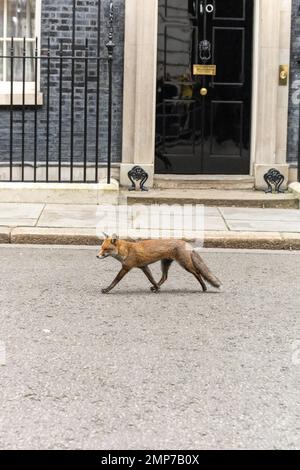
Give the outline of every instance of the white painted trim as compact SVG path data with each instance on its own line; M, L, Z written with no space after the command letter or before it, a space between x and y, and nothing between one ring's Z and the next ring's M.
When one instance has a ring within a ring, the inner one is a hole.
M253 176L254 174L254 167L256 155L257 124L258 118L257 114L258 108L257 103L258 105L259 79L259 46L260 24L260 0L255 0L254 5L254 14L253 37L253 62L252 69L253 73L252 78L252 94L251 117L251 127L250 160L250 175Z
M38 39L38 55L40 55L41 35L41 14L42 0L36 0L35 21L35 35ZM0 106L10 104L11 81L5 81L0 81ZM25 87L25 104L28 105L34 104L35 82L26 82ZM18 105L22 104L22 97L21 97L23 90L22 82L18 81L14 81L13 86L13 93L14 95L13 104ZM8 54L7 49L5 54L6 43L9 39L7 36L7 1L4 4L4 21L3 36L0 40L4 44L3 51L3 55ZM40 60L38 60L38 78L37 82L38 98L38 105L43 104L43 99L40 90ZM3 72L3 76L6 77L6 60L4 60ZM35 38L27 38L25 42L31 42L35 43ZM15 43L23 41L23 38L14 38Z
M155 120L156 96L156 68L158 0L126 0L125 11L125 57L123 107L123 139L122 160L123 164L149 164L154 166Z

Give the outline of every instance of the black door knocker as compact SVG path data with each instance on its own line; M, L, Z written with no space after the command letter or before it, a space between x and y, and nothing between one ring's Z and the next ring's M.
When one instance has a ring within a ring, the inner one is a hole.
M209 61L211 58L211 51L212 47L210 42L208 40L204 40L199 43L199 56L202 61L205 62Z

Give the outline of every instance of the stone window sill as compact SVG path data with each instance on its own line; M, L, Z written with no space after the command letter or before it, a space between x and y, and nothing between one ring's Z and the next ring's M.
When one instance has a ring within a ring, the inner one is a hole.
M10 93L1 93L0 91L0 106L10 106L11 104L11 97ZM34 106L35 104L35 93L30 93L26 92L25 94L25 98L24 102L26 106ZM23 102L23 97L22 93L14 93L13 98L13 106L22 106ZM43 93L39 92L37 94L37 105L39 106L43 105Z

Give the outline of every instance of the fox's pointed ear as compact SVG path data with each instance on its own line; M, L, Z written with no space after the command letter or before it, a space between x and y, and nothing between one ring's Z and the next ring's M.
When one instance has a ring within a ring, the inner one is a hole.
M105 238L108 239L109 237L109 235L104 232L102 232Z
M111 238L112 245L113 243L115 245L118 239L119 239L118 235L114 234L113 234Z

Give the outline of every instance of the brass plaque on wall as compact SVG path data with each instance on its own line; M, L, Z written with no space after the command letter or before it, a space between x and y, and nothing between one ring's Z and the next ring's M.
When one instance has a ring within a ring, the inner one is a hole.
M193 75L206 75L215 76L216 74L216 65L206 65L200 64L202 65L193 65Z

